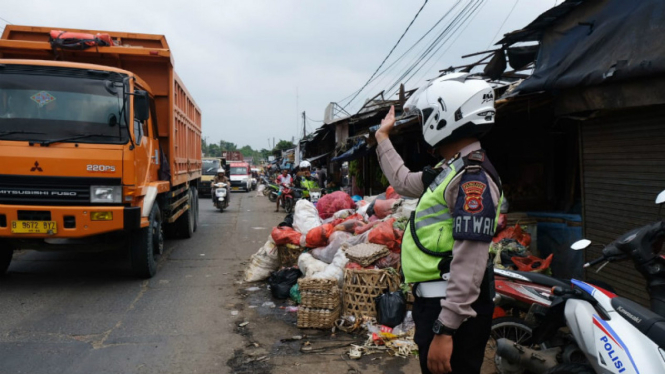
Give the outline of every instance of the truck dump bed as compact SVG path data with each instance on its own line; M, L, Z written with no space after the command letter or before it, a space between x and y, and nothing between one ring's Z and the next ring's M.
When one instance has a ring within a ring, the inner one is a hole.
M174 186L201 177L201 111L173 69L173 58L165 37L160 35L126 33L105 31L7 25L0 40L0 59L57 60L110 66L130 71L148 83L154 97L161 150L166 154L171 166L171 181ZM84 50L53 50L49 41L51 29L88 34L106 33L110 35L116 45L105 47L94 47Z

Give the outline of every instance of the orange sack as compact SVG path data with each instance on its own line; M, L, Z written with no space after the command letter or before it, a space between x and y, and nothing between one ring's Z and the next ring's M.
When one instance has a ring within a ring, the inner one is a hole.
M281 227L274 227L271 233L272 238L276 245L284 245L289 244L300 245L300 242L302 234L287 226L283 226Z
M329 237L334 231L334 226L331 224L326 224L319 226L312 229L307 233L306 240L306 246L309 248L314 248L323 247L327 246Z

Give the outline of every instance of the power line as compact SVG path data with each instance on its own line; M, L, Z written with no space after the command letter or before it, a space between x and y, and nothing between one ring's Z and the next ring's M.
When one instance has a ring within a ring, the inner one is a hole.
M14 23L12 23L1 17L0 16L0 20L1 20L8 24L12 25Z
M497 36L500 32L507 21L512 14L520 0L516 0L513 6L508 14L495 34L490 40L490 44L486 47L486 50L488 50Z
M408 49L399 57L394 61L386 68L374 77L371 81L376 81L379 77L383 76L381 80L385 79L385 73L389 71L410 52L428 35L450 14L453 9L459 5L462 0L458 0L435 24ZM353 96L361 90L359 89L350 94L346 97L336 102L340 105L349 98Z
M447 48L428 66L418 78L414 83L418 84L428 72L430 68L436 64L450 49L464 33L466 30L472 23L479 13L481 8L485 6L488 2L484 2L474 11L475 13L470 17L472 18L467 17L468 21L464 27L457 35L453 41L449 43ZM432 57L443 47L444 43L433 53ZM453 33L453 34L457 32L461 26L461 24ZM409 78L409 80L414 77L413 76Z
M368 80L348 103L341 109L345 109L362 91L371 81L372 79L390 56L395 49L399 44L412 25L415 21L429 0L425 0L423 4L415 16L409 24L406 29L395 44L379 66L374 72Z
M439 50L435 48L440 44L443 45L448 39L444 40L449 35L451 30L466 16L474 11L473 6L478 4L484 0L470 2L456 15L448 25L426 49L406 71L385 91L391 92L398 84L403 83L403 79L413 72L418 66L420 66L413 75L422 69L422 64L427 63L431 59L432 51L435 53ZM443 39L443 44L441 44Z
M314 120L308 117L306 117L307 119L314 122L318 122L322 123L324 121L322 120Z

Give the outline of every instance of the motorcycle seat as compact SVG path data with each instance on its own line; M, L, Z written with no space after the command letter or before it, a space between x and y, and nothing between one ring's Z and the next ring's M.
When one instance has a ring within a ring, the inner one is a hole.
M628 299L621 297L616 297L612 299L611 304L620 316L630 323L662 349L665 349L665 319L652 311Z
M500 273L494 273L496 274L517 280L524 280L520 278L523 277L528 279L532 282L543 286L550 287L559 287L570 288L571 284L555 278L545 275L539 273L518 271L510 270L505 270ZM517 277L511 277L509 273L513 273L517 275Z

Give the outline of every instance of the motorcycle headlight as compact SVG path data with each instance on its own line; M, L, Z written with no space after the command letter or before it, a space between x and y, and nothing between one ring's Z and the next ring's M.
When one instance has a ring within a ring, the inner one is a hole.
M122 193L122 186L90 186L90 199L91 203L121 203Z

